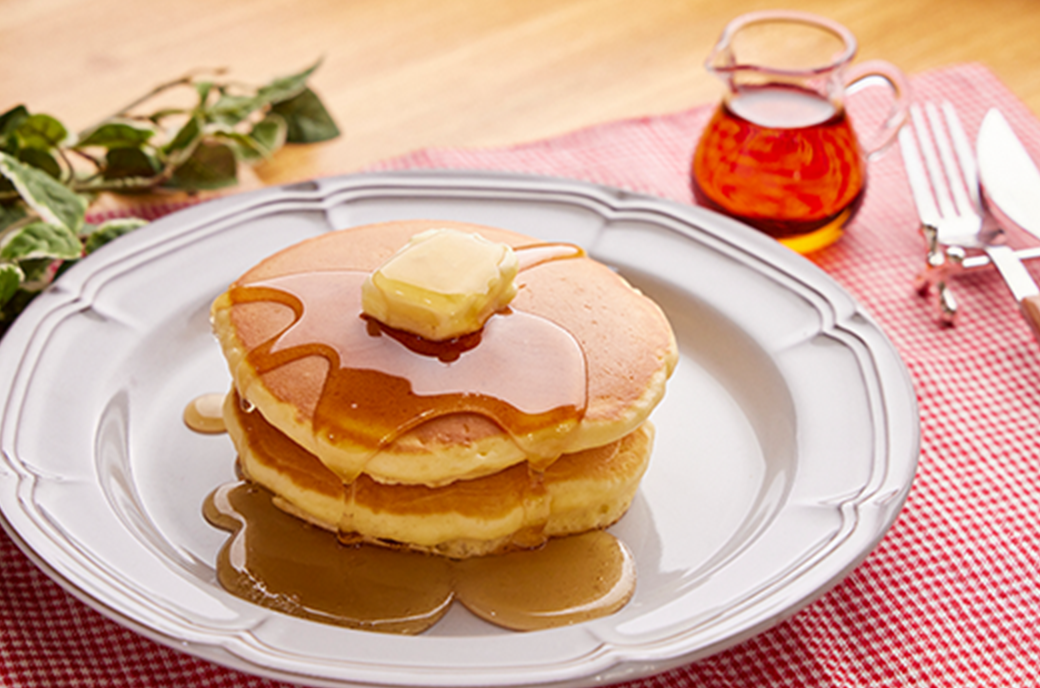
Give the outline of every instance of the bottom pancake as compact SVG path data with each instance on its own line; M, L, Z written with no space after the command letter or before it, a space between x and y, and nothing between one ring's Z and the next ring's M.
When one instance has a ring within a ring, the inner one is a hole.
M620 518L630 505L649 461L653 436L652 426L645 422L629 435L604 446L564 455L543 472L532 471L525 462L491 475L438 487L381 484L364 474L348 486L316 457L267 422L258 411L245 412L233 391L225 402L225 423L239 456L240 468L246 477L274 492L278 506L297 516L326 529L340 531L342 538L463 558L535 547L549 538L605 528Z

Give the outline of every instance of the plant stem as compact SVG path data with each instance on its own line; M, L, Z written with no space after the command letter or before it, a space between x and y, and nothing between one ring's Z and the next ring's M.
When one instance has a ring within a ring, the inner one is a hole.
M121 192L154 190L172 176L175 169L171 166L158 174L148 177L131 177L98 181L91 181L97 177L71 184L70 188L77 193Z
M113 114L106 117L81 132L82 135L115 118L128 116L130 111L167 90L180 86L191 85L197 75L208 72L214 75L220 75L229 71L224 67L193 70L180 77L158 85L145 94L118 110Z

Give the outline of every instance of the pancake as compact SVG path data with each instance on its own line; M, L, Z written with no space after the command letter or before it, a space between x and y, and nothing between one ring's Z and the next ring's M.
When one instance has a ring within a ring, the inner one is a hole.
M435 388L433 412L416 413L408 404L423 395L408 389L391 393L400 380L351 366L353 353L330 344L329 328L342 326L387 343L396 333L371 331L371 323L359 324L359 313L350 300L355 277L372 272L415 234L431 228L450 228L474 233L520 249L541 243L535 239L504 230L458 222L417 220L375 224L324 234L277 253L248 271L214 302L211 318L239 393L262 417L325 467L343 484L365 478L375 484L433 487L495 475L515 465L544 470L564 455L613 444L640 428L663 395L666 381L677 361L677 348L670 326L658 307L607 267L584 256L548 260L518 273L518 293L507 311L489 319L479 347L457 342L458 359L440 367L460 370L471 356L487 354L488 360L472 367L471 385L499 384L503 394L473 394L470 389ZM490 347L487 341L508 328L532 334L534 343ZM323 317L304 322L302 304L321 298L326 305ZM500 381L488 384L478 373L487 370ZM526 402L538 407L535 412L516 412ZM569 340L579 353L561 353Z
M523 462L491 475L434 488L418 485L386 485L362 474L349 486L312 454L267 422L259 412L245 410L235 391L230 392L225 403L225 424L238 452L241 471L249 479L276 493L275 503L287 512L328 530L338 531L344 539L438 554L454 558L466 558L535 547L552 538L608 527L623 515L629 507L649 459L653 435L651 423L643 423L626 436L607 445L561 456L541 474Z

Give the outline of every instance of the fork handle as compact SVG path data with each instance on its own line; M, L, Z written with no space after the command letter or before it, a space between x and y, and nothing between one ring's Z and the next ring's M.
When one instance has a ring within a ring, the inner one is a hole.
M1020 309L1035 338L1040 342L1040 295L1031 295L1023 298L1019 303Z

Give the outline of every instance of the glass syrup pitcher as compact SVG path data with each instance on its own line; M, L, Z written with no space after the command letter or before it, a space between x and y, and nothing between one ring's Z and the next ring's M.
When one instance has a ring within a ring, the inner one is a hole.
M692 163L692 189L698 203L745 222L804 254L836 242L862 201L866 184L867 160L883 152L895 137L906 116L910 91L903 72L888 62L873 60L850 66L858 45L849 29L826 18L797 11L761 11L740 16L728 24L707 61L707 69L723 81L727 91L697 144ZM867 149L862 147L845 109L845 94L878 81L892 89L893 106Z

